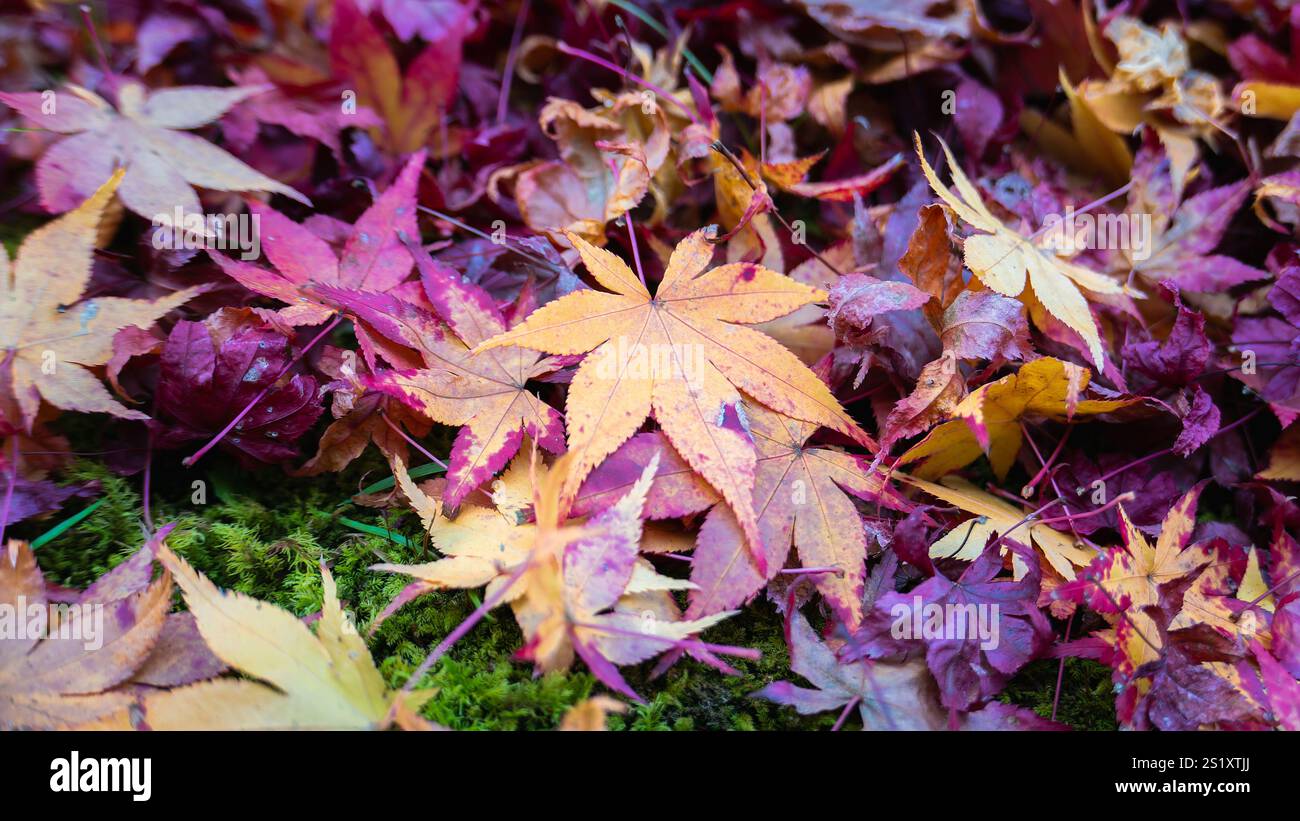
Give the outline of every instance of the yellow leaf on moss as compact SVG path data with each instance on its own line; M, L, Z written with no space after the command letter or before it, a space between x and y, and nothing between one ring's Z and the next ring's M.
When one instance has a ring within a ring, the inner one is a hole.
M374 729L386 727L395 702L401 698L412 711L432 694L388 692L363 640L343 612L331 574L322 566L324 601L316 632L288 611L234 591L223 591L164 545L159 551L158 560L172 573L207 645L221 660L256 680L220 678L146 696L144 703L146 720L153 729Z

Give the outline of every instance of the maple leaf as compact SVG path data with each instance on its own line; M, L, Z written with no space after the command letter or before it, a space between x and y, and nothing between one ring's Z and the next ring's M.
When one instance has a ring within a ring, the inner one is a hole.
M1090 565L1096 554L1079 546L1073 537L1040 522L1021 523L1027 514L999 498L976 487L967 481L955 476L944 477L943 484L935 484L900 473L897 477L930 495L973 515L973 519L957 524L929 547L929 555L933 558L952 558L970 561L977 559L990 539L997 535L1006 535L1018 524L1028 534L1031 545L1038 548L1054 570L1066 579L1075 579L1075 568ZM1023 564L1016 564L1016 574L1019 578L1025 571Z
M289 304L275 313L258 310L270 322L289 326L316 325L327 320L335 310L322 302L312 286L321 285L388 293L406 280L412 268L412 255L400 237L419 237L416 216L416 188L426 154L422 151L413 155L387 190L359 217L338 256L323 238L266 205L250 200L248 208L260 221L262 249L275 271L213 252L212 257L228 275L252 291Z
M794 611L786 623L786 636L792 670L814 685L814 690L785 681L774 682L752 695L796 708L800 714L807 715L843 708L841 722L856 705L865 730L918 731L940 731L951 729L992 730L1026 730L1065 729L1060 725L1040 718L1031 711L994 702L973 712L961 714L956 728L950 724L950 712L940 703L938 689L923 659L889 662L862 659L845 662L838 658L834 649L821 641L801 613Z
M211 438L263 391L267 391L221 443L222 448L236 452L242 460L275 463L297 456L296 440L314 425L323 410L317 395L317 381L309 375L295 374L277 383L277 377L293 357L289 340L273 330L253 324L210 322L179 321L173 328L162 351L157 400L159 415L169 421L159 424L158 446L173 447L190 440Z
M1246 727L1263 725L1265 706L1253 696L1260 689L1256 680L1248 690L1225 673L1255 675L1244 663L1245 651L1236 642L1204 624L1175 629L1176 614L1184 612L1184 594L1196 581L1192 576L1179 576L1158 586L1157 603L1142 608L1141 614L1156 633L1151 642L1159 648L1150 660L1140 665L1124 680L1117 667L1116 684L1123 688L1116 707L1122 721L1139 730L1185 731L1213 727ZM1123 642L1125 633L1138 627L1137 620L1128 619L1117 627L1117 636ZM1124 661L1131 660L1131 654L1126 654Z
M65 729L95 721L127 708L134 701L130 693L114 688L128 681L151 653L163 629L171 599L172 581L166 574L142 590L94 610L95 599L60 610L52 610L47 589L29 544L11 539L0 559L0 604L7 611L0 648L0 725L8 729ZM32 618L33 610L39 612L44 627L38 628Z
M385 122L385 145L395 154L406 154L418 151L428 143L430 135L444 116L456 92L461 55L461 27L449 28L448 35L428 44L403 71L383 36L353 0L336 0L329 41L330 60L336 75L346 78L356 90L359 102L375 111Z
M1076 582L1058 589L1056 596L1076 600L1104 613L1117 613L1120 606L1140 613L1142 608L1158 604L1158 586L1188 574L1206 564L1212 557L1204 549L1187 546L1195 520L1195 509L1200 491L1199 486L1187 492L1170 509L1165 518L1155 545L1151 545L1131 521L1120 502L1120 532L1124 546L1109 549L1097 557Z
M68 93L55 94L52 107L46 106L43 93L0 94L0 99L27 119L58 134L70 135L47 150L37 165L37 180L43 206L55 213L67 211L97 192L89 187L111 176L117 167L126 170L117 193L125 207L145 218L170 225L176 210L187 215L204 213L192 186L219 191L261 191L282 194L310 206L310 201L293 189L267 177L216 146L187 131L213 122L232 106L266 90L267 86L231 88L179 87L148 92L141 83L127 81L118 85L116 109L95 93L78 86L68 86Z
M398 399L426 418L445 424L462 426L451 449L443 503L453 513L465 496L503 468L518 451L525 433L552 454L564 451L562 416L525 387L529 380L557 369L556 360L519 348L471 353L472 347L507 330L507 321L483 289L463 281L458 273L432 260L423 249L413 246L426 294L446 324L413 305L382 295L324 287L317 291L387 339L416 351L424 368L379 372L362 380L366 386Z
M620 258L569 234L591 275L608 291L585 290L572 293L542 307L516 327L477 346L479 351L512 344L554 354L587 354L571 383L566 409L569 445L575 460L560 493L567 505L591 470L637 430L651 412L677 451L720 492L735 513L760 568L766 570L752 497L756 456L740 412L741 391L780 413L838 431L873 449L876 444L844 411L824 383L784 347L767 336L738 324L769 321L823 297L823 293L755 264L736 263L705 271L714 252L706 231L700 229L677 245L654 297Z
M1214 253L1232 221L1251 193L1252 183L1246 180L1206 189L1184 199L1169 178L1170 173L1168 159L1154 147L1144 146L1136 159L1133 174L1134 189L1129 197L1126 209L1131 220L1149 220L1149 238L1141 247L1125 249L1116 261L1116 270L1126 272L1131 270L1154 282L1171 281L1184 290L1196 292L1222 292L1233 286L1268 278L1269 274L1230 255Z
M120 170L83 204L27 235L12 262L0 247L0 349L5 352L0 368L0 396L5 419L20 420L30 432L42 400L65 410L108 413L121 418L143 420L148 416L119 404L90 370L111 360L115 333L127 326L145 328L201 291L192 288L152 301L105 297L82 300L90 282L92 256L102 215L124 175Z
M1077 333L1085 342L1090 359L1100 368L1103 363L1103 349L1097 326L1081 288L1099 295L1140 295L1125 288L1109 278L1057 255L1048 244L1050 236L1037 244L1008 227L988 210L975 187L960 168L945 142L940 140L958 194L942 184L925 157L919 135L915 135L916 149L925 175L932 189L959 217L983 233L971 235L964 241L964 262L985 285L1005 296L1022 298L1027 284L1037 301L1052 316Z
M541 673L570 667L576 653L608 687L639 701L616 667L637 663L677 646L694 646L689 637L732 614L724 612L700 619L683 620L670 594L691 584L658 575L638 554L642 533L641 515L647 493L657 469L658 458L653 456L637 481L617 502L586 520L569 520L559 492L573 455L568 453L549 469L518 456L493 493L496 510L467 503L453 521L439 515L440 505L414 484L399 461L395 474L397 484L419 515L436 549L445 557L422 565L377 564L372 569L409 574L417 579L384 610L384 616L422 593L437 589L485 587L485 601L509 602L527 642L519 654L534 661ZM532 499L535 521L525 521L524 506Z
M926 661L939 686L942 703L951 710L965 710L996 695L1016 671L1044 652L1051 643L1051 627L1036 603L1040 593L1042 572L1034 556L1018 541L1002 540L1027 569L1019 580L998 578L1004 566L997 544L991 540L955 582L938 572L907 593L888 592L877 599L862 628L856 632L843 653L845 660L886 657L924 645ZM986 613L988 635L967 623L968 629L941 630L938 638L912 634L911 628L899 638L896 628L901 618L917 621L930 610L942 614L946 612Z
M157 556L176 581L207 645L219 658L252 679L219 678L148 695L143 700L144 720L153 729L376 729L386 727L400 703L414 713L432 692L389 693L364 641L341 608L332 574L321 564L324 601L315 632L289 612L234 591L223 591L164 545Z
M1134 525L1120 504L1120 532L1123 544L1101 554L1075 580L1062 585L1052 593L1054 598L1084 603L1097 612L1112 615L1118 622L1113 640L1114 652L1111 662L1116 682L1126 686L1116 703L1122 720L1130 721L1150 688L1150 682L1138 672L1143 666L1160 660L1163 644L1161 631L1182 609L1183 593L1178 594L1179 607L1162 625L1158 625L1151 615L1161 603L1161 587L1190 576L1215 562L1217 552L1212 545L1189 545L1201 485L1189 490L1168 512L1154 547ZM1203 622L1204 617L1192 612L1181 624Z
M754 595L783 568L792 544L804 567L820 571L811 580L834 610L849 627L856 627L862 618L862 599L868 543L858 513L847 493L870 502L880 498L891 507L902 508L906 502L886 492L880 475L857 457L838 449L807 444L816 426L749 404L747 414L758 454L753 495L766 562L765 573L753 560L735 513L727 506L715 506L701 526L692 563L691 580L698 589L691 591L688 617L698 618L738 607Z
M1024 416L1063 420L1111 412L1134 404L1138 399L1095 400L1079 398L1089 383L1091 373L1086 369L1048 356L1024 364L1016 373L985 385L973 392L953 409L953 419L937 427L899 458L899 465L924 460L915 473L922 478L933 478L963 467L976 459L982 453L986 453L997 477L1004 480L1024 440L1020 421Z

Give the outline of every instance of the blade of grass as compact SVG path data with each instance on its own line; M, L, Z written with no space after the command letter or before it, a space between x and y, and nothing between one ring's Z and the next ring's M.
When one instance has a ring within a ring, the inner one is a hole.
M36 550L77 525L88 517L104 504L105 499L100 498L77 513L59 523L33 540L30 545L32 550Z
M627 0L610 0L611 4L631 14L657 33L667 41L672 42L672 35L666 27L647 12ZM683 56L692 67L706 82L711 84L713 80L713 75L694 54L689 48L683 47Z
M410 541L400 534L394 533L384 528L368 524L346 517L339 517L338 521L348 527L361 532L383 538L405 547L411 547Z
M418 479L444 472L446 466L434 463L427 463L410 469L408 475L413 479ZM390 476L373 483L361 489L357 495L366 495L390 489L395 485L395 478ZM344 507L352 503L351 498L339 503L338 507Z

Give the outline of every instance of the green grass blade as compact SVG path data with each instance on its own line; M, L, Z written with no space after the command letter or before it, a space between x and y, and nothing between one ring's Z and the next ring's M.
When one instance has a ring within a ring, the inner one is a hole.
M339 517L338 521L348 527L364 533L386 539L400 545L408 548L412 546L410 541L402 535L377 526L368 524L346 517Z
M671 42L672 38L667 28L647 12L627 0L610 0L611 4L633 15L665 39ZM711 84L713 80L713 75L689 49L684 47L683 56L696 72L703 78L705 83Z
M75 526L88 517L104 503L106 499L100 498L76 514L64 520L33 540L30 545L31 549L35 550L56 538Z

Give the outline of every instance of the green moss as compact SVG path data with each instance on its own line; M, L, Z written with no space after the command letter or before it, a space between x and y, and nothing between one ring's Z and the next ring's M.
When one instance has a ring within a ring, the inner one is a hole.
M1111 669L1090 659L1070 658L1066 662L1060 690L1057 720L1079 730L1117 730ZM1059 660L1039 660L1028 665L1018 673L1000 698L1004 702L1030 708L1041 717L1050 719L1060 664Z

